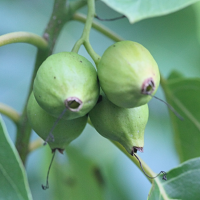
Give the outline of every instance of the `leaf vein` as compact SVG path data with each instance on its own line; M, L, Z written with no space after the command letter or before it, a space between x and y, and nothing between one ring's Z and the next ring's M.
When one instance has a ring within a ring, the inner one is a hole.
M0 163L0 169L9 183L10 183L11 187L15 190L13 191L16 191L16 193L19 198L19 199L23 200L25 199L21 196L20 192L16 186L16 185L12 180L11 178L6 171L2 165Z

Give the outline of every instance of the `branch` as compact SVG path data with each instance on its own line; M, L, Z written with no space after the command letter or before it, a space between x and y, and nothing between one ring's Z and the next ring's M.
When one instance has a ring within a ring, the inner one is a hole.
M20 116L18 112L12 108L2 103L0 103L0 113L1 113L9 118L17 125L19 122Z
M115 141L112 141L110 140L113 144L125 154L135 165L139 168L142 173L143 173L143 172L138 161L135 156L133 156L127 152L125 148L122 145ZM156 175L143 160L137 155L137 158L138 156L142 164L144 170L149 176L153 177L157 176ZM147 177L150 182L153 183L153 180Z
M40 137L39 139L38 139L34 141L29 144L29 153L43 146L44 142Z
M35 34L27 32L12 32L14 33L10 33L3 35L0 36L0 46L2 46L13 43L28 43L33 45L39 48L43 49L47 48L47 41L43 38Z
M113 144L125 154L135 165L139 168L142 173L143 173L143 172L138 161L135 156L133 156L127 152L125 148L120 144L116 141L109 140L113 143ZM156 176L155 175L155 174L148 166L141 158L139 158L142 164L143 168L148 175L152 177ZM94 126L93 126L91 121L89 117L87 123L91 125L94 129ZM150 182L151 182L152 184L153 180L147 177ZM139 157L138 155L137 157Z
M124 39L119 36L115 33L103 25L94 21L92 23L92 27L103 34L104 35L116 42L118 42L124 40ZM73 16L73 20L74 20L84 23L86 22L86 16L83 14L75 13Z

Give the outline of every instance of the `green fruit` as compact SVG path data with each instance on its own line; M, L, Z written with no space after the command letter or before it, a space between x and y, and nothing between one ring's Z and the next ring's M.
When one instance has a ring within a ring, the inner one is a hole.
M81 134L86 125L87 121L87 116L84 116L76 119L68 120L60 119L58 123L53 132L54 140L55 141L48 141L50 148L54 151L57 149L61 152L65 149L67 145ZM29 99L27 107L27 114L29 122L33 130L44 140L46 140L54 124L57 119L57 118L54 117L50 115L40 107L35 99L34 95L32 93Z
M149 113L147 104L139 107L127 109L127 108L118 107L107 99L105 95L100 96L101 100L100 102L96 104L94 108L89 112L89 116L92 123L95 128L100 134L108 139L118 141L131 155L135 149L140 150L138 151L143 151L144 141L144 132L148 119Z
M33 91L36 99L38 103L42 108L53 116L58 117L66 106L67 110L63 118L68 119L72 119L80 117L86 115L93 107L98 99L99 93L99 86L97 78L97 74L95 69L91 63L84 57L73 52L62 52L50 56L43 62L38 71L36 77L34 81Z
M159 85L160 80L160 76L159 71L157 64L152 56L148 50L140 44L130 41L122 41L116 43L108 48L104 53L98 65L98 75L101 87L108 98L111 101L115 104L121 107L130 108L137 107L146 104L152 97L149 95L154 95Z

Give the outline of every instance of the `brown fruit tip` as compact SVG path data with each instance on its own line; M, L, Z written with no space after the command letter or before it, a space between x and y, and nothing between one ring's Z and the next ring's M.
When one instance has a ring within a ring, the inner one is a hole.
M152 79L151 77L147 79L143 82L141 92L142 94L146 94L147 95L152 94L155 89L155 84L153 78Z
M133 146L132 149L131 153L129 153L133 156L134 153L137 153L137 151L143 152L143 147L137 147Z
M54 148L53 150L52 148L52 153L54 153L57 149L59 152L59 153L63 154L64 150L65 149L58 148Z
M79 98L75 97L70 97L65 100L65 104L66 108L74 112L78 112L82 107L83 103Z

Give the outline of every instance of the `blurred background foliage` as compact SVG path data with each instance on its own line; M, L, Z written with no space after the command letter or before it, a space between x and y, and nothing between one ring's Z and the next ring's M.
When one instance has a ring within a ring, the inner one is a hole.
M73 170L73 166L80 166L81 172L78 177L81 181L81 185L88 185L90 192L90 185L93 181L94 175L85 176L85 166L95 166L103 181L106 199L112 200L117 200L146 199L151 186L147 179L133 163L109 141L101 136L91 127L88 125L80 137L71 143L71 148L74 148L74 153L75 161L79 164L69 164L70 156L62 155L57 154L50 175L50 190L43 191L40 185L45 183L46 174L51 158L51 152L48 146L42 147L31 153L28 158L27 167L28 179L33 197L33 199L61 199L60 194L70 195L63 186L62 173L74 174ZM132 40L142 44L151 52L157 62L163 76L167 78L172 70L177 70L182 72L185 77L199 77L200 67L200 48L199 44L200 16L199 12L200 8L200 3L196 3L191 6L169 15L147 19L141 21L131 25L126 18L111 22L100 22L127 40ZM0 102L4 103L15 108L18 112L22 111L28 93L36 52L36 48L27 44L11 44L0 48ZM167 171L177 166L179 162L173 137L173 133L167 108L164 104L154 99L149 103L150 117L145 132L145 140L144 153L139 153L139 156L157 173L162 170ZM45 1L36 0L32 1L20 0L0 0L0 35L16 31L27 31L42 35L51 14L53 6L53 0ZM82 33L84 25L79 22L73 21L65 25L56 44L55 53L63 51L71 51L72 47ZM95 51L101 56L105 49L114 42L96 31L92 30L90 36L90 41ZM96 12L99 17L104 18L112 18L120 15L106 6L103 2L97 0L96 5ZM3 117L6 123L8 131L13 141L15 140L15 127L11 121L7 118ZM79 53L84 56L92 62L92 60L82 46ZM155 96L165 99L161 87ZM33 132L31 140L38 139L37 135ZM86 14L88 9L84 8L79 11Z

